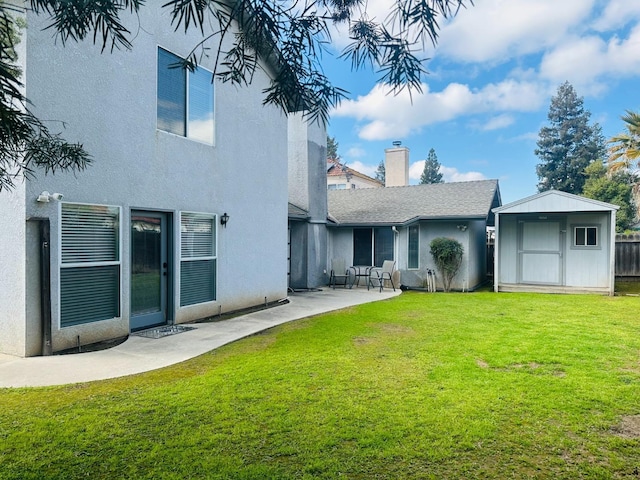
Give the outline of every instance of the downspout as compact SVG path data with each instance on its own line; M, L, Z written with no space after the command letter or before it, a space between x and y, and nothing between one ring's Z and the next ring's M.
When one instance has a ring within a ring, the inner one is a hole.
M50 220L47 218L39 218L40 234L40 273L41 317L42 339L42 355L48 356L52 354L51 309L51 289L50 266Z

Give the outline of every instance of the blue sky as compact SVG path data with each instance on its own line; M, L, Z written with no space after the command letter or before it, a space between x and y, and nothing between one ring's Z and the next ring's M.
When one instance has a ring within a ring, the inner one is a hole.
M593 122L599 123L607 139L625 129L620 117L627 109L640 111L640 0L476 0L475 5L462 11L442 28L438 46L424 52L430 74L424 78L423 94L413 93L413 103L405 93L395 96L376 83L375 72L351 72L347 63L326 58L326 72L335 84L350 91L350 97L332 112L328 133L337 140L341 157L352 168L372 176L386 149L397 139L410 149L411 183L417 183L430 147L435 149L446 181L498 178L504 204L538 192L535 168L539 160L534 153L540 128L546 124L550 100L561 83L568 80L582 98ZM368 13L380 19L387 15L389 0L369 0ZM345 39L337 34L333 44L344 45Z

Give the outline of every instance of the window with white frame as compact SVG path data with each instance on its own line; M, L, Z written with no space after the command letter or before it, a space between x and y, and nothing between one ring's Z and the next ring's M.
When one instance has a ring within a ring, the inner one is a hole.
M408 269L419 269L419 225L411 225L408 229Z
M210 144L214 144L214 94L212 81L213 73L201 67L197 67L191 71L181 66L181 58L159 47L158 51L157 78L157 129Z
M574 246L579 247L598 247L598 230L597 226L574 226Z
M65 327L120 317L120 273L121 269L120 248L120 208L112 206L62 203L61 208L60 235L60 326Z
M185 306L212 301L216 300L216 264L217 260L216 247L216 216L208 214L181 212L180 219L180 306Z

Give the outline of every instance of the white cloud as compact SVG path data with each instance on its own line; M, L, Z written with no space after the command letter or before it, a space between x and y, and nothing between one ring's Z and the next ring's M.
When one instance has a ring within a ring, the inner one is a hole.
M428 85L423 85L423 94L413 95L413 104L407 92L403 92L396 96L388 95L385 86L376 85L367 95L342 102L331 115L356 118L362 122L359 132L359 137L368 140L400 139L419 131L424 126L440 122L448 121L461 116L488 112L523 111L535 111L543 105L548 95L547 89L533 82L521 82L509 79L497 84L489 84L479 90L472 90L466 85L451 83L441 92L430 92Z
M479 126L480 130L485 131L491 131L505 128L515 123L515 118L511 115L506 114L502 114L489 119L489 120Z
M599 31L607 31L624 26L630 22L635 20L640 19L640 2L629 0L609 0L600 17L594 22L593 27Z
M479 172L460 172L457 168L441 166L440 171L443 175L443 180L446 182L458 182L467 181L484 180L486 179L485 175Z
M365 156L366 156L367 152L362 148L358 147L352 147L347 150L347 151L345 155L346 157L351 158L361 158Z
M582 29L596 0L483 0L464 10L450 23L443 28L439 42L438 53L466 62L502 62L510 58L541 51L555 45L571 30L575 28Z
M409 168L409 178L413 180L419 180L423 172L424 168L425 160L421 160L416 162L411 163L410 167Z
M373 166L365 164L360 161L356 161L347 163L348 167L352 168L352 169L371 177L375 177L376 169L377 171L377 166Z
M479 172L472 171L468 172L460 172L457 168L451 167L447 167L440 165L439 172L443 174L443 180L446 182L458 182L465 181L482 180L487 179L485 175ZM423 172L424 168L425 160L422 160L411 163L409 170L409 178L412 180L419 180Z
M622 39L616 36L610 39L608 43L598 36L589 36L581 38L573 38L544 56L540 66L540 75L544 78L559 83L568 79L582 95L597 95L609 87L607 79L638 75L640 74L640 23L630 31L628 38Z

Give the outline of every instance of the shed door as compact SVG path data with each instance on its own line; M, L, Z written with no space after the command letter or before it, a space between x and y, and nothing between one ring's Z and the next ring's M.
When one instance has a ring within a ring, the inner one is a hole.
M518 230L519 256L518 283L530 284L563 285L563 233L563 223L559 219L547 220L541 220L532 221L520 221Z

